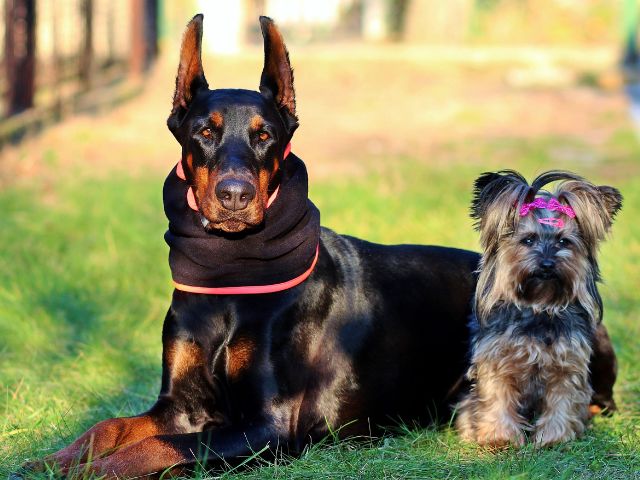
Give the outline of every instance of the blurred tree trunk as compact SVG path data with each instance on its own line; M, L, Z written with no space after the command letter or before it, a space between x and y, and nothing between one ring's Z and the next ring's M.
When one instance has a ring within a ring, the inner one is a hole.
M80 47L79 62L79 76L83 88L87 90L91 87L91 78L93 59L93 0L82 0L81 5L81 16L84 23L83 40Z
M394 40L402 40L405 30L406 13L410 2L409 0L389 0L388 20L390 37Z
M149 69L158 54L158 0L131 0L131 23L132 45L129 64L132 74L139 74L143 73Z
M623 18L624 38L623 61L623 66L627 68L637 68L640 63L640 53L638 50L637 40L638 20L638 6L636 0L625 0L624 3Z
M12 115L32 107L34 98L35 62L35 0L5 0L5 47L4 51L7 86L6 98L7 102L7 114Z
M60 42L59 38L60 32L60 14L58 9L54 8L51 11L52 41L52 54L53 76L53 110L55 118L59 120L63 114L62 87L63 66L60 51Z

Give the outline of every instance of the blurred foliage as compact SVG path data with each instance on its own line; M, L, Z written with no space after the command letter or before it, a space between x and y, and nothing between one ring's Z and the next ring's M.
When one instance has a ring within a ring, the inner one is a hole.
M469 40L507 44L536 43L550 44L613 43L618 42L622 35L622 2L607 0L475 0L469 26Z

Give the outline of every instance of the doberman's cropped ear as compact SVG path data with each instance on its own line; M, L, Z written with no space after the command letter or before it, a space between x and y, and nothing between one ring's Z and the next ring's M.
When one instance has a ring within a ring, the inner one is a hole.
M298 125L296 113L296 108L293 71L290 64L288 53L281 34L272 19L261 15L260 21L264 44L264 65L259 88L262 95L276 103L287 123L291 134Z
M201 58L201 50L203 27L203 14L198 14L189 22L184 33L181 48L179 65L176 79L176 83L171 114L168 121L169 128L173 131L179 125L181 118L189 107L190 103L200 89L204 89L208 88L208 84L205 78Z

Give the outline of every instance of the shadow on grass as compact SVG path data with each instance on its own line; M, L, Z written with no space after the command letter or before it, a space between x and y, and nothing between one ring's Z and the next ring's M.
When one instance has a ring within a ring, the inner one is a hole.
M530 444L521 449L491 450L460 442L455 432L449 428L405 429L396 436L376 439L339 440L329 437L305 450L299 458L281 456L274 459L255 458L237 468L209 470L202 468L196 470L192 476L198 479L225 478L261 479L310 478L393 478L414 479L447 478L458 479L517 478L538 479L557 478L562 479L585 478L637 478L639 462L635 449L637 439L626 442L611 431L588 432L584 439L541 450L536 449Z
M161 237L166 227L160 199L161 179L136 180L126 179L87 182L73 179L57 187L53 200L40 198L31 191L13 191L0 194L1 225L0 290L0 381L6 388L6 418L0 422L0 475L4 475L28 458L38 458L70 442L94 423L108 417L136 414L153 404L160 380L160 337L162 321L170 300L169 272L166 263L167 250ZM365 448L347 443L325 444L282 466L272 464L240 473L249 478L334 478L343 477L462 478L634 478L640 470L637 407L638 394L637 341L637 292L638 224L634 217L640 203L638 179L632 178L619 185L625 195L625 206L614 228L613 239L603 246L605 322L610 328L620 361L621 374L616 393L622 411L611 419L598 419L585 439L539 453L528 449L490 454L460 445L454 432L419 431ZM314 197L330 227L382 242L411 241L472 246L477 236L470 228L466 213L468 194L457 196L451 193L465 190L477 172L465 167L453 180L448 172L424 168L411 177L402 171L397 180L414 205L407 215L398 217L399 205L386 202L393 189L383 190L386 180L367 179L355 185L314 185ZM345 208L334 199L352 198ZM372 221L362 222L363 212L371 214ZM381 191L372 196L372 185Z
M162 236L164 229L158 192L160 180L155 179L145 184L126 180L86 183L71 181L58 187L57 193L62 199L53 208L45 202L22 191L7 191L0 196L0 207L6 215L0 237L3 248L0 266L5 273L0 280L0 337L4 338L0 353L0 382L7 388L6 417L0 429L0 474L7 474L27 459L39 458L65 445L99 420L138 413L151 406L159 388L161 359L161 326L170 298L169 276L166 264L166 252ZM141 199L149 199L154 208L141 209L136 206ZM98 187L103 201L97 204L92 197Z

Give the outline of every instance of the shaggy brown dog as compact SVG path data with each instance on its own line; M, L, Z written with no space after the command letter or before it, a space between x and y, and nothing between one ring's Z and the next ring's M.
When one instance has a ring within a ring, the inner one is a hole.
M476 292L472 337L471 366L467 375L472 382L471 390L458 406L457 428L465 439L488 445L524 444L526 431L532 431L534 442L541 446L574 439L584 431L593 392L589 379L589 364L596 335L607 335L603 329L598 330L603 311L597 284L600 278L597 257L598 243L604 239L622 202L621 194L612 187L594 185L574 174L554 171L540 175L531 186L515 171L483 174L477 181L472 213L480 230L483 254ZM547 184L558 180L562 181L553 194L539 190ZM604 407L616 408L611 399Z

